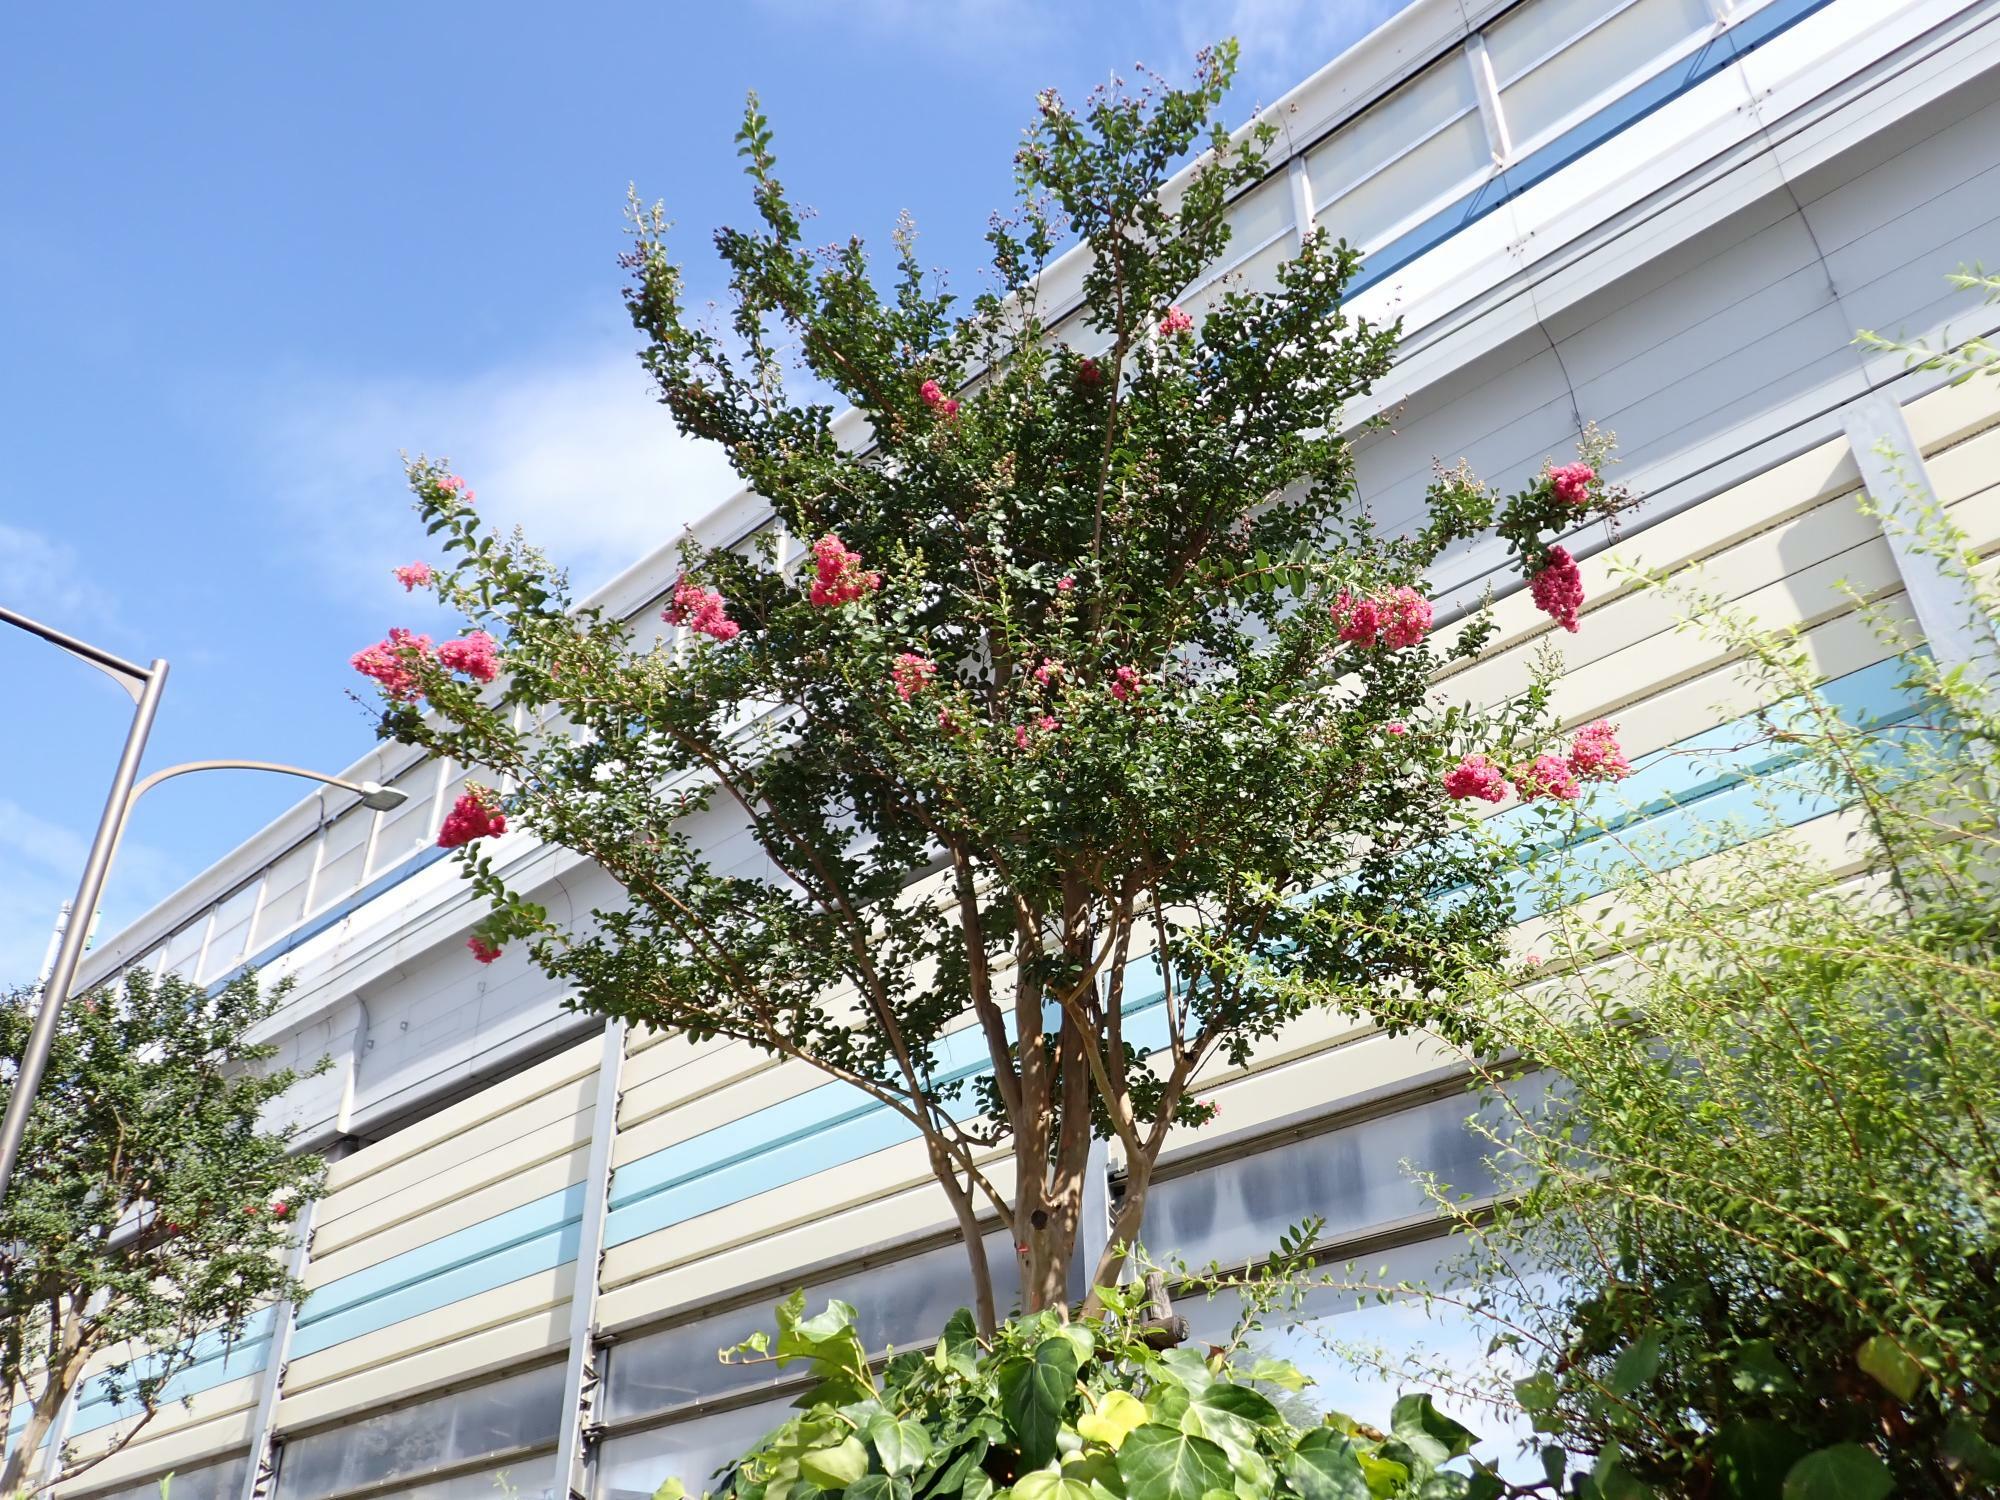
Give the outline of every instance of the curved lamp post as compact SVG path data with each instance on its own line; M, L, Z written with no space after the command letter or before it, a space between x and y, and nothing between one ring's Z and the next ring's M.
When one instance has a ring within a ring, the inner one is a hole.
M170 667L162 658L143 668L0 605L0 620L48 641L106 673L135 700L134 715L66 925L45 983L43 997L27 1047L18 1062L4 1119L0 1119L0 1208L4 1203L23 1142L28 1117L48 1063L62 1006L67 998L104 884L132 808L141 795L164 781L195 771L230 769L257 770L300 777L355 792L363 806L383 811L402 805L408 794L371 782L356 782L280 763L249 760L201 760L168 767L139 780L136 776Z

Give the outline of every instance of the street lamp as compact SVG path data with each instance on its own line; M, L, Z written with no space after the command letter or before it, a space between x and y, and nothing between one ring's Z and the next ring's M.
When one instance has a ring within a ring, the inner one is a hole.
M162 658L143 668L0 605L0 620L40 637L106 673L135 700L134 715L66 925L45 982L42 999L26 1049L19 1059L4 1119L0 1119L0 1209L4 1204L24 1139L28 1117L48 1063L62 1006L67 998L104 885L132 807L143 794L164 781L190 772L221 769L248 769L292 775L355 792L363 806L380 811L401 806L408 794L370 781L356 782L280 763L246 760L202 760L172 766L135 780L170 665Z

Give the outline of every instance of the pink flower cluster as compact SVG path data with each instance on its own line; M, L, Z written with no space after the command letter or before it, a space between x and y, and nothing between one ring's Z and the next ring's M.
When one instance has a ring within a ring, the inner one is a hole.
M1524 801L1534 801L1544 797L1565 801L1575 800L1581 791L1574 772L1567 759L1544 753L1528 764L1516 770L1514 778L1517 791Z
M1330 608L1341 640L1367 647L1381 643L1392 650L1418 644L1432 625L1433 611L1431 603L1414 589L1404 585L1382 598L1359 597L1342 590Z
M434 571L427 562L419 560L393 569L393 575L405 588L408 593L421 586L427 586L435 576Z
M1585 599L1578 564L1566 549L1558 545L1548 548L1545 566L1530 579L1531 596L1535 605L1566 630L1575 633L1578 629L1578 612Z
M924 689L935 677L937 668L934 662L920 654L905 652L896 657L891 669L891 677L900 698L906 702Z
M1569 802L1580 797L1582 782L1618 780L1629 774L1630 766L1616 738L1616 727L1602 718L1577 731L1567 757L1544 753L1514 772L1512 788L1526 803L1546 798ZM1468 754L1444 779L1444 790L1455 799L1475 797L1494 802L1503 800L1511 786L1499 766L1483 753Z
M1455 800L1477 798L1491 802L1500 802L1508 794L1509 784L1500 767L1484 754L1474 753L1464 757L1458 765L1444 777L1443 785L1447 794Z
M1617 780L1629 775L1631 767L1616 738L1616 727L1606 720L1600 719L1580 729L1573 740L1568 759L1570 767L1579 778L1589 780Z
M1066 575L1057 581L1056 587L1059 594L1068 594L1073 591L1075 584L1074 575Z
M1095 359L1087 357L1080 361L1076 371L1076 379L1078 384L1089 387L1101 386L1103 379L1103 372Z
M496 640L484 630L475 630L463 638L441 644L436 651L437 660L449 670L463 673L481 683L490 683L498 675L499 665Z
M946 396L938 382L933 379L927 379L921 385L920 394L926 405L934 409L942 416L948 418L956 416L960 408L960 403L955 399Z
M465 483L461 477L455 474L448 474L438 481L439 489L458 494L464 503L471 504L476 501L476 492L465 487Z
M1158 325L1161 336L1171 337L1192 329L1195 321L1184 309L1176 305L1169 309Z
M1017 725L1012 733L1017 750L1025 751L1030 747L1034 735L1037 731L1044 735L1054 734L1060 727L1059 719L1051 715L1043 714L1036 719L1033 725Z
M862 571L860 555L847 549L835 534L828 533L812 546L817 572L808 597L813 605L823 607L845 605L880 587L882 581L880 573Z
M1044 658L1031 674L1038 685L1046 687L1062 678L1065 672L1064 664L1052 658Z
M1135 666L1119 666L1115 671L1110 688L1111 697L1122 703L1130 703L1138 698L1143 682L1143 676Z
M683 575L675 584L670 604L662 613L663 622L688 628L721 642L727 642L740 633L741 626L727 617L724 598L718 591L707 589Z
M377 681L392 701L409 702L419 697L422 689L417 664L429 655L432 643L429 635L417 635L402 627L393 627L385 639L356 652L350 661L355 670Z
M481 936L476 934L468 938L466 945L477 962L483 965L489 965L498 959L503 951L502 947L491 943Z
M1548 476L1555 496L1561 503L1572 506L1582 506L1590 500L1590 486L1596 477L1596 472L1589 464L1577 462L1549 469Z
M480 838L500 836L507 831L507 822L503 810L488 801L483 793L468 791L460 796L443 822L437 842L440 847L457 848Z

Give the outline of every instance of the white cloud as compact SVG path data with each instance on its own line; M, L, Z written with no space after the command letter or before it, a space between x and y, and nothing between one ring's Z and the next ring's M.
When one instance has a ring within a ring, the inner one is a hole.
M478 494L478 509L504 530L515 525L570 573L580 596L663 544L739 488L719 448L679 435L631 354L619 352L561 362L487 370L452 379L382 379L358 383L303 381L280 396L266 428L270 462L281 499L298 514L331 586L352 598L399 594L386 570L426 551L408 505L398 454L405 450L447 457Z
M117 613L110 593L92 581L73 548L33 530L0 522L0 597L11 606L76 633L86 622L100 629L115 623Z
M89 849L86 835L35 814L14 801L0 797L0 864L7 869L7 900L0 904L0 989L33 983L48 952L50 937L63 903L72 898ZM178 884L165 858L157 851L129 840L122 845L107 888L117 911L129 914L146 911ZM116 928L116 919L100 924L100 935Z
M1239 94L1247 100L1266 105L1315 72L1402 7L1407 0L1347 0L1338 4L1323 0L1183 0L1179 8L1179 45L1185 54L1229 36L1240 41Z

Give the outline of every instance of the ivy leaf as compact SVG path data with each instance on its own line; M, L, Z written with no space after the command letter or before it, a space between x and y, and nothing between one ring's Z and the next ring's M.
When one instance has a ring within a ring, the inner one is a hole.
M819 1488L831 1490L844 1490L866 1474L869 1466L868 1451L860 1438L851 1434L840 1442L831 1446L807 1450L797 1455L800 1473Z
M1794 1464L1785 1477L1782 1493L1784 1500L1883 1500L1894 1488L1893 1476L1879 1457L1859 1443L1841 1443L1809 1454Z
M1003 1418L1026 1466L1039 1469L1055 1457L1062 1414L1075 1388L1078 1363L1076 1346L1065 1338L1051 1337L1036 1345L1031 1355L1012 1358L1000 1365L998 1380Z
M1913 1399L1922 1385L1923 1371L1920 1365L1885 1335L1876 1334L1865 1341L1857 1351L1856 1360L1860 1368L1901 1401L1907 1403Z
M922 1424L906 1420L900 1421L885 1413L874 1418L867 1426L867 1437L872 1442L885 1474L896 1476L913 1472L930 1458L933 1448L931 1437Z
M1356 1450L1357 1461L1365 1477L1369 1494L1377 1500L1386 1500L1406 1487L1411 1479L1408 1465L1362 1450Z
M1015 1500L1094 1500L1092 1488L1088 1483L1055 1470L1039 1469L1022 1476L1011 1488Z
M2000 1448L1985 1438L1968 1417L1960 1413L1952 1417L1940 1448L1942 1454L1976 1477L1991 1482L2000 1481Z
M1330 1428L1322 1426L1305 1433L1284 1463L1285 1476L1306 1500L1368 1500L1371 1492L1354 1444Z
M1311 1381L1291 1360L1259 1358L1244 1375L1250 1381L1277 1387L1288 1392L1299 1392Z
M1743 1419L1725 1425L1717 1434L1714 1446L1716 1483L1724 1500L1769 1500L1778 1493L1787 1472L1805 1450L1805 1442L1782 1424L1764 1419Z
M1127 1392L1113 1389L1100 1400L1095 1410L1080 1417L1076 1424L1078 1434L1087 1440L1101 1443L1114 1450L1120 1447L1130 1432L1149 1420L1150 1414L1145 1404Z
M1225 1451L1213 1441L1155 1423L1146 1423L1133 1431L1120 1448L1116 1465L1125 1483L1129 1500L1200 1500L1210 1489L1228 1489L1231 1485L1231 1468Z
M1391 1431L1417 1455L1435 1467L1468 1452L1479 1439L1470 1430L1437 1410L1429 1393L1413 1393L1399 1398L1391 1409Z
M1776 1352L1775 1347L1769 1339L1757 1339L1742 1344L1731 1379L1735 1389L1750 1394L1779 1394L1797 1389L1797 1382Z
M686 1493L685 1486L679 1478L668 1478L653 1493L652 1500L682 1500Z
M1630 1395L1649 1383L1658 1372L1661 1362L1662 1336L1659 1330L1653 1328L1622 1350L1614 1363L1609 1382L1614 1393L1620 1396Z

